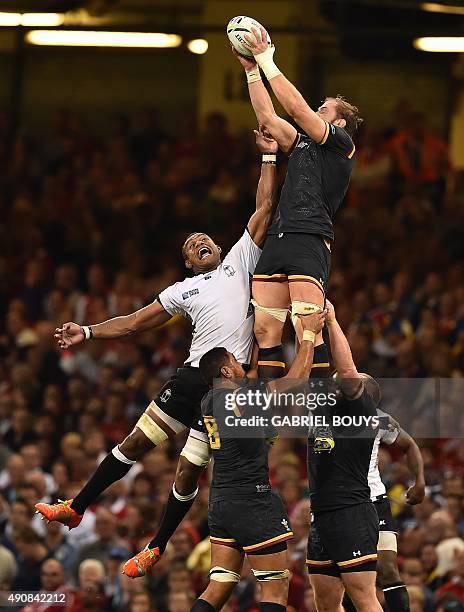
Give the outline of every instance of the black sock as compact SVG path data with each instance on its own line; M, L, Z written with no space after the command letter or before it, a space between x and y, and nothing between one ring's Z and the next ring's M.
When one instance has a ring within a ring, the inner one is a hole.
M310 372L309 378L312 382L316 379L327 379L329 375L329 370L330 366L328 349L326 344L322 343L314 348L313 365ZM318 425L313 426L313 437L323 438L332 437L330 426ZM329 412L325 406L318 405L313 412L313 417L324 418L326 423L330 423Z
M198 487L192 494L185 496L180 496L175 489L174 485L167 502L165 509L158 531L149 544L149 548L153 548L158 547L161 553L163 553L169 540L193 504L198 491Z
M282 345L269 348L260 348L258 354L258 374L259 378L270 378L272 379L279 378L285 375L285 365Z
M191 608L191 612L216 612L215 608L210 604L206 601L200 598L201 599L196 600Z
M276 603L266 602L261 602L259 606L259 611L270 612L285 612L287 607Z
M385 600L387 604L389 612L409 612L410 610L408 593L405 584L402 582L397 582L384 586L383 589Z
M356 612L356 609L351 600L346 592L345 592L342 603L343 607L346 612Z
M327 378L329 374L330 365L329 360L329 354L327 346L324 342L314 348L313 363L310 373L309 378Z
M83 514L89 505L98 498L98 496L112 484L125 476L131 468L135 461L131 461L124 457L117 447L104 458L88 482L74 499L71 505L72 509L79 514ZM121 456L118 458L114 455Z

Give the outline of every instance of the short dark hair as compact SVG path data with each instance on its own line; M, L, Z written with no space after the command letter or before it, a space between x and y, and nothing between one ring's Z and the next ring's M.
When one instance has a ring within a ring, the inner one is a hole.
M212 386L214 379L220 378L221 373L221 369L228 361L228 351L223 347L217 347L212 349L203 355L200 360L199 365L200 372L207 385Z
M186 238L183 244L182 249L182 253L184 261L186 261L188 257L187 254L186 249L186 245L189 240L194 236L201 233L202 232L191 232Z
M345 119L346 123L345 129L350 136L353 136L359 126L363 121L359 114L359 109L350 103L341 95L337 94L336 97L327 97L326 100L335 100L336 103L337 113L339 117Z

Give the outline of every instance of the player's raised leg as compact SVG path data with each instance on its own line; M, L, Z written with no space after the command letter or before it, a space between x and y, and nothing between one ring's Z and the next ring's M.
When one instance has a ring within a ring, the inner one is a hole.
M208 586L194 603L191 609L192 612L215 612L220 610L229 598L235 586L239 581L244 558L244 554L242 550L231 546L211 543L211 569L209 573L210 579Z
M173 413L174 408L178 406L183 396L178 397L176 381L170 380L163 388L155 401L151 402L136 424L132 432L103 459L90 479L76 497L72 500L50 504L38 503L35 510L47 520L59 522L71 528L76 527L80 522L85 511L110 485L124 477L135 463L147 453L166 440L172 438L185 429L187 425L169 415L158 407L164 390L168 385L174 390L165 406L165 410ZM186 414L179 417L189 424L192 417ZM173 410L169 409L170 404L173 404ZM203 384L200 390L197 394L203 391Z
M285 363L282 344L282 335L290 304L290 297L286 275L276 274L270 277L254 275L252 290L253 296L253 303L255 307L255 318L254 333L259 346L258 361L258 373L261 378L279 378L285 374Z
M128 577L133 578L144 576L157 562L166 549L167 543L194 503L198 490L198 481L209 461L210 456L209 445L207 435L200 431L191 429L189 436L179 458L175 481L168 499L160 525L156 534L143 550L126 562L123 567L123 571Z

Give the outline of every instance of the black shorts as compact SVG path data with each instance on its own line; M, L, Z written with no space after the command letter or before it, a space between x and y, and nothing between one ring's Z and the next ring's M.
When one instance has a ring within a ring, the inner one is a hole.
M254 281L287 281L309 280L313 282L325 292L326 291L331 262L331 253L324 240L320 235L314 234L292 233L282 233L277 235L268 235L265 242L264 247L253 276Z
M282 501L278 494L273 492L261 493L251 498L211 501L209 505L208 521L211 543L239 548L247 554L266 554L277 552L286 548L285 542L293 537L290 523Z
M199 431L204 431L203 422L201 414L201 400L208 391L209 387L204 381L198 368L185 366L178 369L174 375L166 382L154 400L154 402L160 410L179 423Z
M376 571L378 532L378 517L373 503L364 503L329 512L324 512L313 515L308 543L307 565L309 574L321 574L338 577L343 573L362 571Z
M397 534L398 534L398 527L396 522L392 515L390 503L388 496L385 494L377 497L373 502L378 515L379 523L379 531L391 532Z

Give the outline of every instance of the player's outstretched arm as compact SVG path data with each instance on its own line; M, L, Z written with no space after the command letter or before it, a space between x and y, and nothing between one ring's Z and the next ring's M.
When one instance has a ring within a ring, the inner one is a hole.
M312 366L314 353L314 342L316 337L322 329L324 325L326 317L326 310L308 315L300 315L300 320L303 330L303 334L299 349L293 362L287 374L283 377L272 381L267 385L270 392L283 393L299 386L302 380L307 381L308 376Z
M292 125L277 115L269 94L261 79L260 71L255 61L240 55L232 47L232 51L244 68L247 79L250 99L259 124L267 130L277 142L279 147L282 151L287 152L291 150L297 138L297 131Z
M404 430L400 428L400 433L395 442L405 455L408 467L415 479L414 485L409 488L406 494L408 504L413 505L419 504L423 501L425 494L425 484L424 465L422 455L419 447L412 437Z
M347 339L336 318L333 305L326 299L327 316L326 320L328 328L333 364L338 374L344 392L349 397L355 395L359 389L361 378L354 363L350 347Z
M274 63L273 56L275 50L274 46L270 46L267 41L267 35L265 29L259 30L253 28L252 30L256 40L246 36L248 47L253 54L257 63L266 76L275 95L290 117L317 143L321 142L324 138L326 131L326 123L316 112L312 110L296 87L284 76Z
M155 327L164 323L170 319L171 315L167 313L158 301L154 302L128 315L116 317L95 325L90 326L81 326L73 322L65 323L62 327L55 330L54 337L61 349L67 349L80 343L86 339L95 338L108 339L126 336Z
M277 142L260 126L259 131L254 130L257 148L263 156L261 168L261 172L256 195L256 210L251 217L247 227L253 241L256 245L261 246L264 242L265 236L273 216L277 199L276 196L277 185L276 166L276 156L278 148Z

